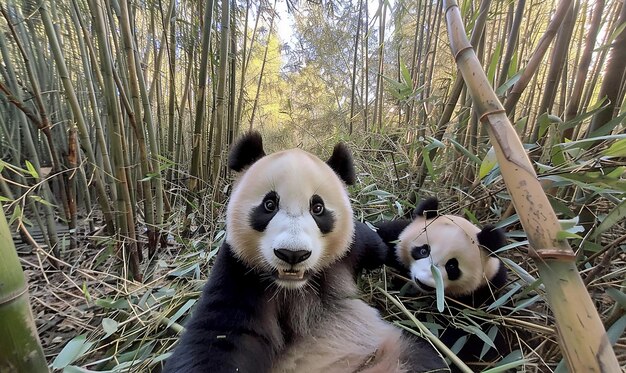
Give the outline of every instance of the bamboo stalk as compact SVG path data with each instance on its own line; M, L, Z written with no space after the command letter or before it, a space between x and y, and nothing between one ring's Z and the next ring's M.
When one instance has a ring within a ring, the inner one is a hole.
M211 177L214 183L219 178L220 172L220 167L222 156L222 150L224 142L223 137L224 128L226 121L224 119L227 113L225 103L227 74L228 70L229 60L230 28L230 0L222 0L221 12L222 10L221 18L220 51L219 58L218 83L215 99L216 103L215 108L216 112L215 121L215 137L212 145L213 149L213 156Z
M575 266L575 255L566 241L556 238L561 228L520 140L506 115L504 108L495 94L467 39L459 8L455 0L446 0L444 4L451 49L453 55L465 80L480 119L486 125L500 165L502 175L530 242L529 255L534 259L546 288L546 297L555 315L561 350L571 372L618 372L620 368L607 336L600 318Z
M561 0L544 34L540 40L529 61L518 81L513 87L505 103L505 107L507 114L512 112L531 79L537 71L543 58L570 8L571 0Z
M13 242L5 216L0 208L0 336L0 372L49 372L30 307L26 281Z
M53 54L58 72L64 87L67 98L76 122L80 140L89 161L95 166L98 164L90 141L86 123L81 107L72 84L61 48L56 36L52 22L45 3L40 5L39 10L43 22L44 28L50 43L50 48ZM93 178L99 199L99 203L106 221L108 231L111 233L115 231L115 226L107 195L99 167L94 167L93 172Z

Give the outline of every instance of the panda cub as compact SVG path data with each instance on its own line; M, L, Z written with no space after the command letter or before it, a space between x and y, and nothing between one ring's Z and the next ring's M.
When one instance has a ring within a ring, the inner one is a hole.
M377 234L361 223L355 224L346 185L354 182L355 176L351 155L344 145L338 144L327 163L298 148L265 155L260 134L253 132L246 135L235 144L229 156L229 168L241 173L235 183L226 211L226 239L219 251L209 279L178 344L165 366L165 372L193 373L208 372L394 372L449 371L444 361L430 345L422 339L403 334L401 330L382 320L376 310L357 298L354 276L361 268L375 266L386 252L386 247Z
M486 226L481 230L464 218L452 215L438 215L438 200L434 198L427 198L414 209L413 220L403 219L376 223L378 233L388 246L389 250L387 264L397 269L413 281L417 288L423 292L433 292L436 285L431 270L431 264L438 267L442 276L445 295L469 306L476 307L495 300L493 295L507 282L507 270L503 263L491 254L506 244L504 232L491 226ZM455 327L449 327L439 335L441 340L450 347L462 336L470 337L457 355L465 361L478 359L484 343L477 337ZM498 356L497 351L492 351L483 358L489 360ZM496 346L503 342L502 336L497 336Z

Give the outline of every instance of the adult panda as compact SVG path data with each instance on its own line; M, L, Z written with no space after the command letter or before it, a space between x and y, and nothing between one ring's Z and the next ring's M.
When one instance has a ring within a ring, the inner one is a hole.
M229 158L229 168L242 173L235 183L227 208L225 241L219 251L208 282L180 341L165 366L165 372L193 373L198 372L392 372L448 371L446 364L425 340L403 334L401 330L382 320L375 309L358 299L354 276L360 268L377 264L376 256L386 247L375 233L361 223L355 226L351 207L345 184L353 184L355 176L351 155L344 145L338 143L327 163L298 148L265 155L260 134L253 132L244 136L234 145Z
M500 230L488 225L481 229L462 217L453 215L438 215L438 200L434 198L427 198L420 203L413 212L413 220L401 219L376 223L377 232L389 248L387 264L399 270L402 274L411 279L418 289L425 293L434 292L436 284L430 265L435 265L440 271L443 280L444 294L462 304L477 308L495 300L494 295L507 283L507 268L493 253L506 244L504 233ZM468 336L464 346L457 354L464 362L479 360L484 343L476 336L462 329L450 325L440 334L440 338L447 346L452 347L460 337ZM509 350L503 335L497 334L495 344L500 350L491 350L482 358L488 361ZM436 321L441 324L450 324L442 315Z

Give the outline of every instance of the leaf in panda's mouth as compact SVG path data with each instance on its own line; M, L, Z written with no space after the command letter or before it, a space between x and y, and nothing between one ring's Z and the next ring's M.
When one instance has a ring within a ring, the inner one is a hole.
M300 281L304 279L305 272L304 270L284 269L278 269L278 276L277 276L279 280L290 281Z

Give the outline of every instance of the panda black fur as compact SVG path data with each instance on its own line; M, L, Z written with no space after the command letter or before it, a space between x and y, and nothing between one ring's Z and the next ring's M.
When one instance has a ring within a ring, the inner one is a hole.
M431 263L439 267L444 283L444 291L445 295L471 307L476 307L493 302L494 296L507 282L507 271L505 265L492 253L506 244L504 232L489 225L480 229L462 217L451 215L438 215L438 200L434 198L426 198L414 210L412 220L404 219L380 222L376 224L378 234L389 247L386 264L397 269L412 281L421 292L434 292L435 282L430 268ZM484 343L476 336L461 329L450 326L440 334L440 339L450 347L463 335L469 338L457 355L464 361L478 361ZM499 334L496 338L495 344L499 351L490 350L483 358L490 361L509 349L500 345L506 344L503 336ZM442 317L438 320L444 325L447 320Z
M259 133L250 133L242 138L231 151L229 165L234 171L244 171L235 184L227 209L226 239L219 251L208 282L180 341L165 366L165 372L370 372L393 372L448 371L447 365L425 340L403 334L399 329L382 320L375 309L356 298L355 275L363 268L376 267L386 252L386 247L377 234L364 224L354 221L345 185L355 181L351 153L342 145L337 145L327 165L312 154L296 149L265 155Z

